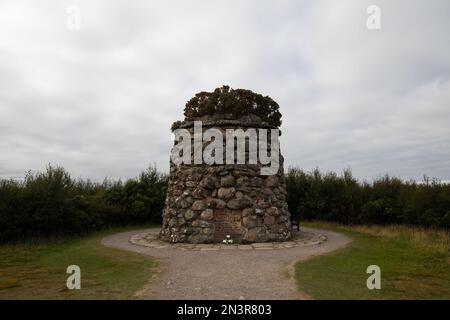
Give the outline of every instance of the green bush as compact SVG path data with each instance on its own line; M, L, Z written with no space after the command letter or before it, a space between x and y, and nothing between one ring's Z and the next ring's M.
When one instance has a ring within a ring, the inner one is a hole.
M139 178L129 180L125 183L105 181L101 183L93 183L89 181L75 180L61 167L48 166L44 173L27 173L23 181L7 180L0 180L0 241L29 238L56 236L71 234L79 234L100 229L107 226L119 226L152 222L160 222L167 184L167 177L157 172L156 168L150 168L142 173Z
M153 166L141 173L138 178L125 181L112 181L106 180L101 183L74 179L63 168L48 166L44 173L26 173L24 180L0 180L0 241L6 241L29 238L79 234L111 226L135 225L160 222L166 194L168 180L166 175L159 173ZM317 169L309 173L297 168L291 168L286 176L287 198L290 212L304 220L322 220L348 224L405 224L429 227L450 228L450 185L425 177L422 183L406 182L394 177L384 176L370 183L357 181L348 169L341 175L332 172L322 173Z
M291 168L286 177L289 209L291 213L305 220L322 220L347 224L405 224L429 227L450 228L450 185L442 183L435 179L431 180L425 177L422 183L401 180L387 175L377 179L371 183L357 181L352 175L351 170L345 170L341 176L331 172L323 174L317 169L309 173L297 168Z
M138 179L129 180L123 184L121 182L113 184L106 192L106 197L108 204L116 207L125 216L117 217L119 221L124 219L123 224L130 220L134 223L156 222L157 223L161 222L161 215L164 204L167 188L167 177L159 172L154 168L151 168L141 173Z
M222 86L221 88L217 88L212 92L202 92L198 93L191 99L187 103L184 111L185 119L191 121L196 118L208 115L219 115L230 114L237 118L246 115L253 114L257 116L267 123L277 127L281 125L281 114L279 111L279 105L272 99L268 96L263 96L250 90L240 89L233 89L228 86Z

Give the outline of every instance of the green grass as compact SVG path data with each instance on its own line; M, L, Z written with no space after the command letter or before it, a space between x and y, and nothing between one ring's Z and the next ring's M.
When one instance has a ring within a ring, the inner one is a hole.
M115 229L101 232L85 237L47 241L37 244L28 243L0 245L0 299L132 299L135 292L141 288L151 277L157 265L154 259L141 255L102 246L100 240L108 234L127 230L123 229ZM73 264L80 266L81 270L81 290L67 290L66 281L70 275L66 273L66 268Z
M326 229L341 232L352 238L353 242L343 249L296 264L296 279L300 290L317 299L450 299L450 237L449 232L409 228L404 226L378 227L352 227L321 223L305 223L304 226ZM366 270L368 265L378 265L381 269L381 290L368 290L366 284L367 277Z

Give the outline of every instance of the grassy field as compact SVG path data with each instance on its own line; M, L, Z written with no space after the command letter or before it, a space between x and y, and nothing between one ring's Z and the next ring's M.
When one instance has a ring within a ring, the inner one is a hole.
M0 299L133 299L133 294L143 286L156 270L157 262L151 258L121 250L104 247L100 242L105 235L126 230L121 228L97 233L90 236L70 239L54 240L38 244L25 243L27 244L0 245ZM67 290L66 281L70 275L66 273L66 267L73 264L80 266L81 270L81 290Z
M450 299L450 234L442 231L430 231L399 226L385 227L352 227L321 223L305 223L304 226L327 229L344 233L354 240L345 248L324 256L317 257L307 261L296 263L296 277L299 289L316 299ZM368 265L378 265L381 269L381 290L368 290L366 284L367 277L366 270Z

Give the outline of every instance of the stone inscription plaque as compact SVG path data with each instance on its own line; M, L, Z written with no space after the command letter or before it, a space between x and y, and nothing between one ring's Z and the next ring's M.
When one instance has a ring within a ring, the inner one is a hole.
M215 227L214 236L214 242L221 242L225 239L227 235L230 235L232 240L240 240L242 237L242 223L241 210L219 209L214 209L214 229Z

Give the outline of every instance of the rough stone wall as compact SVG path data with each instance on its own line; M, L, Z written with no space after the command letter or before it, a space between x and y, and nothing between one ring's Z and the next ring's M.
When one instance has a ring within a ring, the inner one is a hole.
M251 242L284 241L290 238L291 232L290 216L286 200L286 189L283 168L283 158L281 153L278 174L269 176L260 175L260 164L188 165L175 165L171 162L169 185L163 217L163 225L160 234L160 239L172 242L205 243L222 242L228 234L236 242ZM204 122L203 131L210 127L219 128L223 131L229 128L268 128L260 123L255 123L241 119L241 121L217 121L209 123ZM192 123L181 123L182 126L192 131Z

